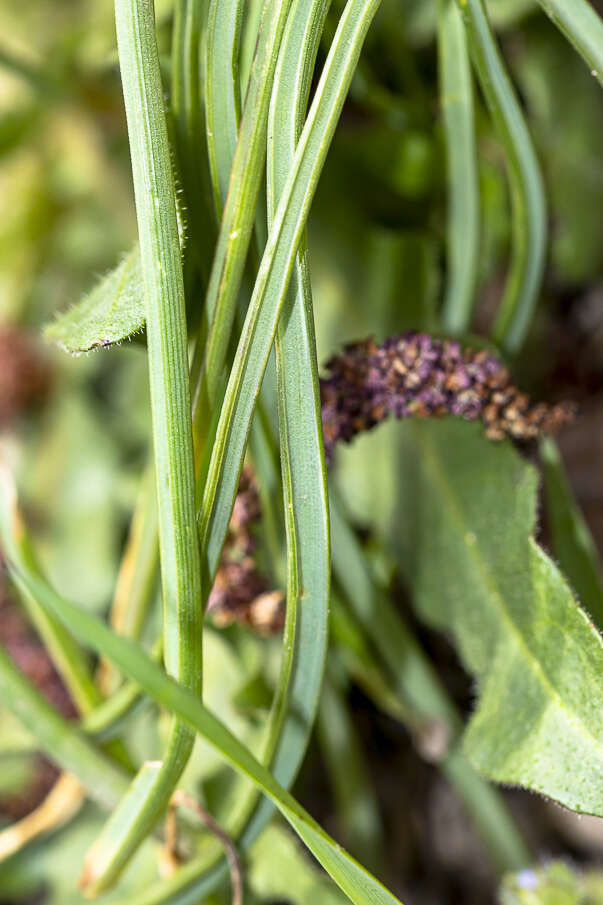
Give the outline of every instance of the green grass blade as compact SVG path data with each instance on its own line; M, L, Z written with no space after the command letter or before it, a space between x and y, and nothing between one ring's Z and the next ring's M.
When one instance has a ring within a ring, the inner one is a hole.
M593 5L586 0L574 0L570 3L565 0L538 0L539 4L554 23L581 55L594 76L603 84L603 22L597 14Z
M330 565L330 540L320 401L309 268L305 248L298 253L278 325L275 345L281 457L287 549L287 626L283 647L285 654L281 684L284 705L288 711L271 766L274 773L287 787L295 776L308 742L317 707L327 650ZM301 131L322 29L329 4L324 0L293 3L281 49L270 108L267 162L268 222L271 229ZM295 656L294 673L290 675L286 663L288 649Z
M584 609L588 612L599 629L603 631L603 584L597 549L583 516L572 494L557 445L551 438L544 438L540 444L540 454L542 463L547 512L552 538L553 552Z
M206 414L199 415L201 425L207 424L212 408L216 403L219 382L222 376L237 306L237 302L253 228L256 206L261 185L266 149L267 122L271 88L281 39L291 0L269 0L265 8L240 127L232 168L229 175L228 189L206 299L206 315L210 325L201 373L201 388L196 391L197 403ZM231 127L227 127L225 143L218 151L227 151Z
M133 815L139 815L139 819L146 819L147 805L157 784L162 766L162 762L148 762L143 765L130 785L118 806L105 824L101 833L87 852L80 880L81 887L95 890L97 878L109 876L113 872L115 863L119 863L122 851L128 850L132 831Z
M185 310L173 180L163 105L163 96L152 10L141 0L116 0L116 16L119 52L130 141L147 311L147 327L156 479L158 498L160 549L165 626L165 654L168 671L194 687L199 687L200 677L199 559L195 533L191 412L189 390ZM190 636L184 643L181 630L187 622Z
M470 49L480 83L494 122L504 146L508 165L513 217L513 248L511 265L500 310L494 326L494 338L510 353L518 352L529 328L540 291L546 252L546 204L541 174L534 149L522 112L500 54L486 14L483 0L458 0L467 29Z
M113 633L103 622L60 597L48 585L24 573L21 578L39 603L60 619L84 644L112 660L123 673L142 687L148 695L205 738L233 769L249 780L276 806L317 859L355 905L394 905L399 901L326 834L299 804L236 738L224 724L205 708L196 695L170 677L134 643Z
M145 296L154 453L157 492L163 608L164 653L167 670L195 692L200 693L201 671L201 615L200 560L196 531L191 410L189 386L185 305L174 187L152 6L142 0L115 0L118 47L130 144ZM192 750L195 735L181 722L174 719L161 769L157 771L143 801L132 808L130 796L123 800L114 819L124 823L121 846L111 851L111 857L89 865L85 877L88 893L102 892L115 880L165 808Z
M0 644L0 696L4 704L37 740L42 750L62 769L74 774L84 785L89 795L103 807L108 809L115 806L128 787L129 777L108 756L104 754L73 725L59 715L39 692L18 670L2 646Z
M187 240L186 251L192 246L194 256L197 260L204 282L208 279L215 239L216 226L209 187L209 167L199 72L203 28L207 17L207 0L175 0L172 53L172 80L171 105L174 119L175 149L183 189Z
M208 17L205 69L207 138L214 202L219 220L222 216L224 200L227 196L231 171L236 149L241 109L238 74L243 6L242 0L211 0Z
M47 649L55 666L80 714L87 715L101 702L102 696L94 683L89 662L62 624L40 607L36 600L29 595L25 587L17 582L26 612ZM21 524L17 511L16 490L10 473L0 459L0 533L1 545L5 556L10 556L23 572L31 572L43 580L43 576L31 546L25 527Z
M326 509L326 490L320 438L320 412L318 400L316 364L310 366L309 336L313 345L313 332L307 328L304 310L299 334L302 350L295 348L296 364L302 363L291 376L297 392L308 388L307 409L285 420L284 432L290 443L289 428L304 440L296 461L301 463L301 477L310 479L306 485L296 476L294 493L292 476L286 466L290 492L285 505L295 505L297 514L289 526L289 594L280 681L265 730L261 759L285 788L291 784L302 760L313 725L327 645L328 563L329 536ZM221 89L211 98L211 81L208 76L208 110L219 110L219 130L215 125L209 129L218 178L213 181L217 207L221 208L231 169L238 124L235 98L238 88L232 77L231 54L236 17L236 5L220 4L211 11L215 19L210 22L210 38L214 32L213 46L208 46L208 71L215 69L214 83ZM326 3L294 4L283 40L275 82L272 110L292 106L296 111L283 148L285 171L293 152L300 106L304 106ZM224 870L219 852L198 858L134 904L145 905L162 901L183 901L206 894L220 879ZM234 786L237 815L230 829L240 851L245 851L266 825L275 807L243 783ZM300 86L287 70L298 66L301 57L308 60L306 77ZM256 439L264 445L271 442L263 421L256 423ZM268 454L261 459L269 469L276 465ZM307 34L302 26L307 17L311 26ZM285 83L289 90L278 92L278 85ZM302 606L298 606L302 587L305 593ZM309 541L298 537L307 530ZM273 142L269 142L269 158L274 149ZM313 488L309 498L303 487Z
M262 260L226 392L211 458L200 516L200 531L209 575L214 574L223 544L238 484L248 432L297 250L322 168L365 37L380 0L349 0L341 19L315 94L276 213Z
M446 145L448 192L447 253L447 286L442 315L445 329L454 334L466 333L469 327L476 294L479 250L479 194L472 80L466 37L461 15L454 0L439 0L438 33L440 103L442 111Z
M244 26L241 41L239 72L239 78L242 96L245 97L249 81L262 15L264 0L247 0L245 8Z

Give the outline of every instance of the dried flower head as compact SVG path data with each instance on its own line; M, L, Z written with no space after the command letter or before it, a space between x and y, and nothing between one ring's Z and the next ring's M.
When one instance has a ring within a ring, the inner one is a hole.
M359 433L372 428L390 416L400 419L412 416L424 418L451 415L471 420L483 420L488 438L498 440L508 436L520 440L529 440L544 432L554 431L573 417L573 406L566 404L552 406L542 403L534 404L512 383L508 370L488 351L463 350L457 341L412 332L388 338L379 346L372 338L346 346L344 352L328 362L329 377L320 380L323 428L327 461L332 461L335 446L340 441L349 442ZM278 632L284 624L283 594L279 591L268 592L266 581L257 569L254 557L256 543L251 531L261 516L258 493L251 470L247 467L243 472L231 520L229 533L208 606L217 624L227 625L237 621L265 634Z
M552 432L573 417L573 407L568 404L550 406L543 403L534 404L513 384L508 371L495 356L484 350L462 349L458 341L436 338L424 333L411 332L388 338L379 346L372 338L346 346L342 354L331 359L327 365L330 376L321 380L322 417L327 461L331 461L337 441L349 442L360 432L371 429L389 416L400 418L415 416L422 418L452 415L469 420L483 420L488 438L495 440L508 436L520 440L529 440L544 432Z
M2 326L0 330L0 427L32 404L44 400L49 386L49 368L39 348L32 338L23 331L9 326Z
M243 470L223 553L209 599L207 609L218 626L229 625L235 621L253 628L263 634L272 634L281 630L284 624L283 596L281 592L268 592L267 581L258 569L254 555L256 547L253 529L261 517L261 511L258 492L252 470L247 465Z

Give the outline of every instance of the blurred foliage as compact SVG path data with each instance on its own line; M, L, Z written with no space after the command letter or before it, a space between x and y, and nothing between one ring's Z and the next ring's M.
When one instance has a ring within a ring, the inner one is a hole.
M553 862L539 869L523 871L506 879L501 889L501 905L600 905L603 901L603 874L599 871L593 870L582 873L572 870L570 866L560 862Z

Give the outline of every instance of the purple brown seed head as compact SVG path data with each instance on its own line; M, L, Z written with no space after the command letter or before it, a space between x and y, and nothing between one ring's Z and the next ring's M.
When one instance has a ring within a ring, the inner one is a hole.
M331 359L327 366L330 375L320 381L323 428L327 461L331 462L337 442L350 442L358 434L374 427L390 416L400 419L412 416L426 418L452 415L469 420L482 420L489 439L500 440L507 436L520 440L529 440L544 432L553 432L573 417L574 408L568 404L550 406L543 403L534 403L512 383L508 370L490 352L462 349L458 341L436 338L420 332L388 337L380 346L371 338L346 346L342 354ZM224 626L236 621L265 634L280 631L284 622L283 595L277 591L268 592L265 578L257 569L254 556L256 544L252 530L261 517L259 498L252 472L246 467L242 475L223 555L207 607L217 624Z
M323 427L327 460L331 462L337 441L350 442L358 433L372 428L389 416L399 419L412 416L423 418L452 415L469 420L483 420L488 438L496 440L509 436L518 440L530 440L543 433L553 432L573 417L574 409L571 404L549 405L542 403L534 404L513 384L508 371L496 357L484 350L463 349L456 340L439 339L423 333L411 332L387 338L380 346L372 338L346 346L342 354L331 359L327 365L330 375L321 381Z
M42 401L47 396L50 374L48 364L36 342L25 331L9 326L0 326L0 428L32 405Z
M262 515L257 487L251 468L245 467L242 472L238 491L221 560L209 598L207 609L218 626L224 627L236 622L255 629L262 634L273 634L280 631L284 624L283 594L279 591L269 592L265 576L259 571L254 555L256 547L254 529Z

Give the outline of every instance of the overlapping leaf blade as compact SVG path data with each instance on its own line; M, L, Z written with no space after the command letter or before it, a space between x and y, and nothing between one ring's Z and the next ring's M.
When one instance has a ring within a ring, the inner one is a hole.
M56 594L48 585L29 574L19 573L20 578L30 592L42 606L59 619L87 646L110 659L123 673L141 686L148 695L201 735L239 774L248 778L279 810L336 883L356 905L394 905L399 901L327 835L324 831L243 744L242 745L224 724L202 705L194 694L171 678L136 644L115 634L102 622Z

